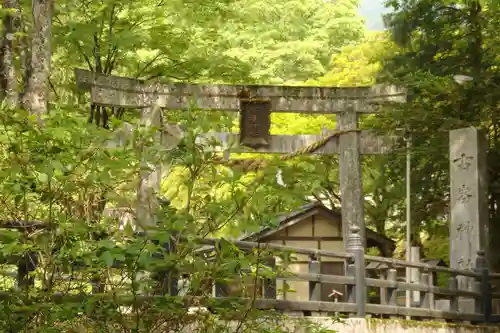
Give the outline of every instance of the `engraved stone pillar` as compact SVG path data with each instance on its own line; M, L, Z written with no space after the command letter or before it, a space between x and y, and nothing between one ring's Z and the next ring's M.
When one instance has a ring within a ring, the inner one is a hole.
M484 250L488 255L488 211L486 155L487 141L485 131L470 127L450 131L450 232L450 258L451 268L473 270L478 250ZM469 290L472 286L473 280L458 276L458 288Z
M355 132L340 135L339 139L339 163L341 203L342 226L344 239L348 239L351 233L350 226L357 226L365 248L366 248L365 226L364 215L364 200L362 178L360 156L360 140L359 133ZM337 130L347 130L357 128L357 114L354 112L345 112L337 115Z

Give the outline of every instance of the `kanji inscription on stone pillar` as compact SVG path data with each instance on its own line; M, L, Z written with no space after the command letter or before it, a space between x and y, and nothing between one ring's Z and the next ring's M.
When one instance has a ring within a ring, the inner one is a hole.
M450 131L450 138L450 258L451 267L457 269L472 269L479 249L487 252L488 222L486 153L487 145L486 136L484 131L472 127ZM471 286L469 279L460 279L458 288L467 289Z

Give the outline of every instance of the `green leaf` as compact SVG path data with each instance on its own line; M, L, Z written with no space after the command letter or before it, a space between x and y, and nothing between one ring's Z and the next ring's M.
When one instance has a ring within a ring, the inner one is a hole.
M49 179L49 175L48 175L45 173L38 173L37 176L38 180L43 184L44 184L48 183Z
M114 257L110 251L104 251L100 257L100 258L105 264L108 268L112 267L114 263L115 258Z

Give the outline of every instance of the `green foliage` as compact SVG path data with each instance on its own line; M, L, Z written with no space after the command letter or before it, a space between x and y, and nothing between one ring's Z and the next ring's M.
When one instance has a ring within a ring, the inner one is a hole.
M250 303L206 303L212 289L209 281L224 281L241 273L241 279L271 277L274 273L263 264L263 258L271 254L263 250L245 253L223 240L217 244L208 259L201 254L197 241L220 230L236 216L257 218L261 216L262 201L250 200L254 192L244 191L240 186L242 174L220 173L206 147L195 144L197 135L204 125L187 113L188 130L185 138L178 147L166 152L151 141L156 132L137 126L130 144L121 146L106 144L115 138L113 132L98 128L77 117L67 117L68 110L56 109L44 122L43 129L34 124L32 117L20 110L3 114L1 119L2 133L0 145L2 221L42 221L48 229L21 228L17 231L1 228L1 244L0 268L7 276L12 258L24 257L38 262L37 268L21 281L26 286L34 278L34 285L28 289L7 283L1 286L8 295L1 301L6 310L0 316L1 329L28 332L65 332L71 328L82 327L87 331L155 332L165 325L181 327L191 324L201 325L201 331L210 332L221 328L216 318L239 320L248 332L255 330L253 318L263 319L274 316L272 312L257 315ZM186 181L189 187L185 205L176 208L167 206L158 211L158 226L139 237L130 225L120 227L118 221L103 212L104 207L133 207L137 176L143 158L154 164L159 162L188 171ZM187 315L188 307L197 303L185 303L174 297L163 297L170 287L162 284L158 274L166 271L188 272L191 276L191 294L200 296L198 302L211 308L216 313L200 316ZM275 179L264 177L261 182L253 184L253 191L258 192ZM173 251L167 252L163 244L169 244ZM114 128L120 126L120 121L113 121ZM225 193L208 190L223 188ZM147 147L145 155L139 147ZM175 249L170 245L175 238Z
M385 32L367 32L363 39L356 43L342 47L339 52L334 54L331 59L328 72L316 80L309 80L310 83L314 82L321 85L347 87L362 86L367 86L375 84L377 74L380 70L384 58L395 51L396 47Z
M443 259L448 266L449 264L449 240L447 236L443 236L443 234L446 235L446 230L440 232L434 233L429 233L428 237L423 241L424 254L425 258L439 259ZM448 285L449 278L449 274L439 273L437 278L438 286L446 288Z
M362 22L356 12L358 1L348 0L337 1L334 3L316 0L296 1L276 1L272 3L268 3L261 0L241 0L234 2L235 16L224 24L221 39L222 45L229 45L225 52L252 65L251 77L254 81L279 83L291 81L299 82L323 74L327 65L331 51L341 47L347 43L358 40L362 35L363 31Z
M212 304L219 312L194 319L186 314L186 305L173 298L143 299L141 295L158 291L154 276L142 276L142 272L177 269L191 272L193 292L206 297L207 281L227 281L233 273L243 271L240 279L251 279L273 273L261 263L263 253L244 254L223 240L210 253L214 261L199 256L197 239L212 236L235 237L266 225L274 226L276 214L295 209L311 195L339 208L338 168L335 156L307 156L285 162L268 155L269 167L262 172L246 174L215 164L211 145L197 142L198 134L212 130L235 130L236 116L218 112L168 112L166 120L184 125L187 134L179 146L168 151L151 141L155 133L136 125L137 111L127 111L123 117L134 126L133 140L124 146L107 145L124 121L112 118L110 132L87 123L86 98L75 91L72 67L85 67L95 72L171 82L284 83L291 85L360 86L386 81L409 88L411 99L405 106L362 119L362 125L390 135L405 129L412 137L413 230L415 243L423 243L427 257L447 256L447 249L435 245L445 244L448 188L447 130L475 124L489 129L492 138L490 156L492 207L492 218L497 220L498 154L496 33L498 29L498 1L387 1L396 11L388 17L389 32L366 34L354 0L325 1L315 0L265 2L261 0L171 1L102 0L98 1L58 1L53 31L52 110L42 129L32 125L30 117L20 110L2 113L0 137L0 220L45 221L56 228L48 230L1 230L0 237L1 287L5 290L15 289L10 257L37 252L40 263L33 275L36 287L28 293L19 289L4 303L6 311L0 316L4 328L17 320L36 332L68 331L71 325L84 325L88 331L123 330L127 332L148 331L162 323L178 327L196 322L204 333L223 329L216 319L247 313L241 321L247 331L273 331L255 322L263 314L238 303ZM364 188L367 195L365 210L370 227L393 238L403 238L405 153L402 145L388 156L365 156L363 163ZM158 211L159 227L146 238L136 236L130 224L120 229L116 220L102 212L119 207L133 215L138 176L143 159L168 166L160 190L172 203ZM335 116L325 115L272 114L272 134L318 134L323 129L335 129ZM78 296L93 290L88 281L98 276L107 287L88 298ZM460 87L451 80L452 74L470 74L478 80ZM177 251L169 254L160 246L174 237ZM277 185L275 175L280 169L287 187ZM29 8L24 8L23 16L29 29ZM57 291L65 301L51 299ZM132 305L132 313L125 313L123 306Z
M71 100L71 67L82 66L97 72L120 74L142 78L158 77L166 81L255 82L270 82L303 81L324 73L332 50L359 39L364 32L362 22L357 13L357 1L343 0L334 4L320 0L264 2L260 0L249 0L197 1L186 3L182 1L170 1L105 0L98 2L80 2L68 1L58 4L56 18L54 22L54 68L52 76L58 96L65 101Z
M415 243L421 242L419 235L423 230L442 239L448 237L447 224L449 190L448 131L460 127L477 126L486 129L490 135L489 165L491 185L490 215L492 219L491 236L496 237L497 196L495 183L497 178L497 134L496 106L498 98L496 89L498 60L496 54L496 33L498 26L498 5L491 1L389 1L388 6L395 10L385 18L394 40L400 48L386 55L378 80L407 87L410 99L406 105L389 110L374 121L374 126L384 129L384 133L395 133L397 129L405 131L412 139L412 227L415 232ZM405 159L401 156L390 161L387 176L392 182L404 181ZM460 85L453 81L453 76L458 74L473 76L475 81Z

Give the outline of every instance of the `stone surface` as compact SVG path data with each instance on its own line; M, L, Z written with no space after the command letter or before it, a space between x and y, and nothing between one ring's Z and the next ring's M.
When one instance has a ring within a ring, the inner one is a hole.
M406 102L406 93L403 89L392 86L382 85L367 87L345 88L315 87L262 86L250 85L213 85L179 84L164 84L154 81L149 82L123 77L103 75L80 69L75 69L77 84L80 89L91 90L93 103L104 105L113 105L123 107L148 107L155 104L168 109L180 109L188 107L193 101L200 109L214 109L239 112L240 106L240 100L239 95L244 91L248 93L249 97L266 98L271 101L273 112L337 113L352 110L361 113L372 113L378 110L381 102L387 102L402 103Z
M417 284L421 283L424 284L428 282L426 281L420 281L421 279L421 270L418 268L411 268L409 269L410 277L410 283L414 283ZM410 256L410 261L413 262L419 263L420 261L420 247L411 247ZM411 300L412 304L416 304L414 305L420 304L421 298L420 292L414 290L411 294Z
M495 333L499 331L500 327L496 326L477 326L462 324L448 324L444 322L430 321L415 321L368 319L350 318L339 321L326 317L309 317L297 318L290 317L287 319L269 323L269 331L276 330L277 326L286 332L295 333L322 332L329 330L341 333ZM228 333L236 332L238 327L238 322L228 323L224 331ZM179 331L183 333L190 333L199 332L195 325L190 325ZM165 333L174 332L166 329Z
M364 200L360 156L360 134L356 132L352 132L341 135L338 140L339 152L339 165L340 183L341 203L342 225L343 235L344 239L348 239L351 233L350 228L353 224L360 228L360 235L365 248L366 248L366 242L364 212ZM337 114L337 130L347 130L357 128L357 114L353 111ZM345 242L344 246L347 246L347 242Z
M223 133L211 132L198 137L199 143L212 141L214 138L220 142L220 147L214 147L216 151L223 151L230 148L232 153L256 152L282 154L291 153L315 143L330 133L323 135L309 135L305 134L299 135L271 135L269 138L269 146L256 148L251 150L245 147L239 146L239 135L234 133ZM376 155L388 153L396 141L396 137L388 137L378 136L369 131L361 131L359 135L360 147L360 153L363 155ZM335 154L339 153L339 143L337 138L333 138L322 147L313 153L316 154Z
M450 260L451 268L460 269L474 269L477 251L482 250L488 252L487 240L488 230L488 212L486 155L487 143L485 133L475 128L470 127L451 131L450 136L450 243ZM459 283L459 289L470 288L470 279L460 278Z

